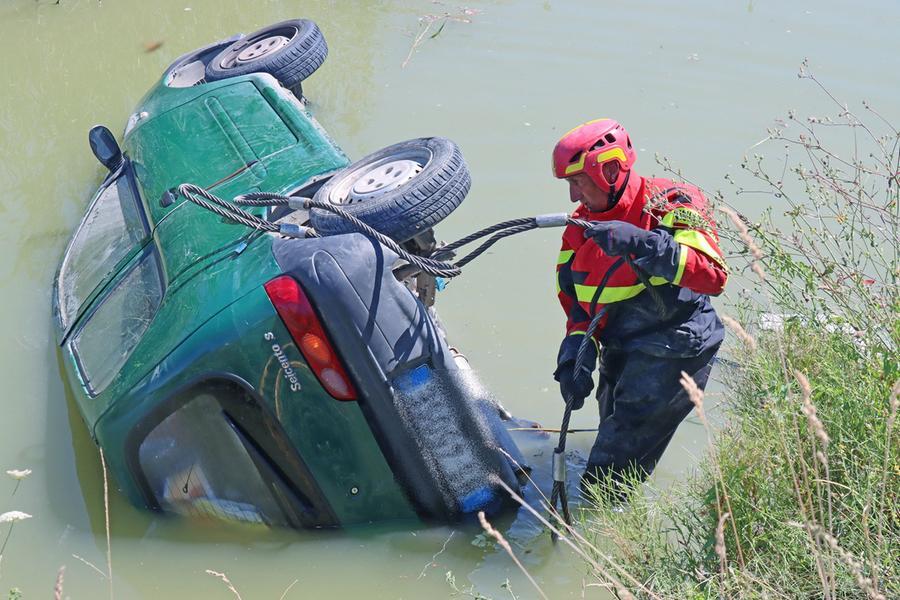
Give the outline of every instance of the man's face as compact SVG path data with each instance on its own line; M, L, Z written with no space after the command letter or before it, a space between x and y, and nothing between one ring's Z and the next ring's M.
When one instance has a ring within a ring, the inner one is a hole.
M566 179L570 187L570 198L572 202L579 202L592 212L601 212L610 208L609 194L598 187L590 177L584 173L579 173Z

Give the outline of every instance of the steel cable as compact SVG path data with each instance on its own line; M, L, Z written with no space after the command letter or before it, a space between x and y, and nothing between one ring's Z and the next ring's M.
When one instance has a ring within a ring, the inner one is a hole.
M533 228L537 226L533 217L524 217L505 221L480 230L453 242L440 247L434 252L434 256L452 252L460 247L468 244L487 235L498 232L502 230L521 225L533 225L527 229Z
M352 224L358 231L376 239L411 264L415 265L428 274L441 277L451 278L461 274L461 268L482 254L491 246L504 237L537 228L538 224L534 217L530 217L513 219L496 224L473 233L450 244L445 245L436 250L431 257L426 257L410 254L393 240L369 226L344 209L331 203L307 198L292 197L266 192L253 192L235 197L233 201L235 205L256 206L288 206L292 199L300 203L306 208L319 208L340 216ZM454 263L442 261L435 257L448 254L460 247L491 234L495 234L468 254Z
M562 518L567 526L573 525L569 508L566 484L565 453L570 420L575 398L570 395L565 401L565 407L557 445L553 455L553 483L550 501L550 509L557 513L557 502L562 512ZM585 361L589 344L594 343L593 336L599 324L606 312L606 307L602 307L592 318L577 351L573 369L576 374L585 368ZM558 536L555 532L551 532L551 540L556 543ZM604 286L599 286L595 293L595 297L599 296Z
M179 193L196 204L225 218L252 228L277 233L281 231L280 227L244 210L238 206L290 206L292 200L306 209L317 208L333 213L350 222L357 231L374 239L397 254L402 259L433 276L451 278L461 274L463 267L482 254L500 239L541 227L536 217L512 219L485 228L437 249L430 258L411 254L392 239L371 227L344 209L327 202L266 192L254 192L235 197L233 202L228 202L193 184L182 184L177 188ZM554 481L550 501L550 509L556 513L558 503L564 522L570 527L572 523L566 487L565 451L574 397L565 398L566 403L558 440L553 456ZM593 342L593 336L606 311L605 305L594 314L577 351L574 367L576 373L583 369L588 347ZM649 293L661 315L667 314L668 310L662 298L652 285L647 274L626 255L625 260ZM475 249L453 264L433 258L448 254L461 247L489 235L491 236ZM591 221L568 217L564 223L586 229L591 228ZM601 284L595 291L590 306L595 307L605 285ZM319 236L308 228L305 235L311 237ZM555 544L558 536L554 532L552 538Z
M279 232L278 226L246 211L235 205L221 199L202 188L193 184L180 184L177 189L178 194L201 207L231 221L259 230L271 232Z
M485 252L488 248L501 239L519 233L535 229L539 226L532 220L532 223L528 223L512 227L498 232L464 257L456 261L456 265L461 268Z

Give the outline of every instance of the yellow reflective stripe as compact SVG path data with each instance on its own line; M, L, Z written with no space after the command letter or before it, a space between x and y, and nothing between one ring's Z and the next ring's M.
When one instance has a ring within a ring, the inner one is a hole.
M676 230L673 236L674 240L680 244L688 246L702 252L718 264L727 271L727 266L719 251L710 243L703 233L695 230Z
M601 293L598 302L602 304L608 303L612 297L616 299L611 301L620 301L637 295L643 288L642 283L635 286L607 287ZM598 286L575 284L576 297L578 301L588 303L592 302Z
M566 335L569 336L582 335L586 335L586 331L574 331ZM596 339L592 339L596 348L599 354L600 347L599 343Z
M641 293L646 287L641 283L630 286L608 286L602 291L598 300L598 304L609 304L626 300L634 297ZM597 286L575 284L576 297L578 301L588 303L592 302L597 289ZM669 283L667 280L661 277L654 276L649 279L650 283L655 286L662 285Z
M600 119L595 119L581 124L571 129L563 135L561 139L565 138L571 134L575 131L585 126L596 123L604 121L609 120L608 118L598 118Z
M574 250L561 250L557 260L557 266L565 264L571 259L574 254ZM559 276L559 272L557 270L556 283L556 291L558 295L561 291L561 289Z
M608 304L629 299L637 295L646 288L642 283L638 283L630 286L608 286L602 291L598 300L598 304ZM576 297L578 301L588 303L592 302L598 286L575 284ZM664 285L671 282L662 277L652 276L649 280L650 284L654 286Z
M644 290L644 284L639 284L631 286L625 286L607 287L603 289L598 300L598 304L609 304L626 300L636 296ZM578 301L588 303L592 302L597 289L597 286L588 286L575 284L576 294Z
M580 172L584 169L584 165L586 156L586 152L582 152L579 161L576 163L571 164L566 167L564 174L568 176Z
M613 148L599 154L596 161L598 165L599 164L607 161L614 158L618 160L623 163L626 163L627 161L624 151L620 148Z
M688 255L688 247L680 243L679 248L679 261L675 277L672 282L674 285L679 285L684 273Z
M674 228L676 223L686 225L693 228L708 230L709 224L700 213L692 209L685 207L677 207L664 215L660 222L663 227Z

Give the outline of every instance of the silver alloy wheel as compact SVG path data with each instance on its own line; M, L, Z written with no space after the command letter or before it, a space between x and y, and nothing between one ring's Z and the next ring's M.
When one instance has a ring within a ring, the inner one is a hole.
M276 35L266 36L256 40L250 40L228 52L220 61L219 66L223 69L229 69L239 66L246 65L278 51L285 47L293 36Z
M425 137L406 140L378 150L356 161L329 177L315 193L314 200L340 206L346 211L383 234L401 243L423 233L445 218L460 205L470 188L471 180L468 169L457 145L447 138L437 137ZM309 221L318 234L326 236L352 233L357 230L349 221L322 208L312 208Z
M431 153L425 148L412 149L386 157L365 166L365 171L350 177L340 183L328 196L328 202L339 205L356 204L378 198L402 187L419 175L432 159Z
M414 160L401 159L374 166L370 171L362 175L354 184L350 190L345 202L347 204L363 201L379 197L390 191L397 189L411 180L422 171L423 166Z
M299 84L314 73L323 64L328 52L327 44L321 31L315 23L307 19L291 19L273 24L236 39L225 46L205 64L205 80L211 82L258 73L271 75L285 88L297 94L303 94Z

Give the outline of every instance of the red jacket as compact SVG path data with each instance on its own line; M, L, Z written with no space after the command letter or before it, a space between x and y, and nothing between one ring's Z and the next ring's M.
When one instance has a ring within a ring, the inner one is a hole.
M636 275L622 257L608 256L592 241L584 238L584 229L570 224L563 233L562 246L557 263L557 284L559 300L567 316L566 335L583 335L593 314L603 306L609 307L594 337L605 346L629 350L636 349L663 356L693 356L722 341L723 331L707 296L721 293L727 278L727 268L720 247L715 224L710 215L707 200L697 187L660 178L651 179L632 176L623 196L612 209L594 214L581 205L572 215L577 218L595 221L625 221L653 232L653 253L633 260L637 266L651 276L649 281L672 309L671 314L661 315Z

